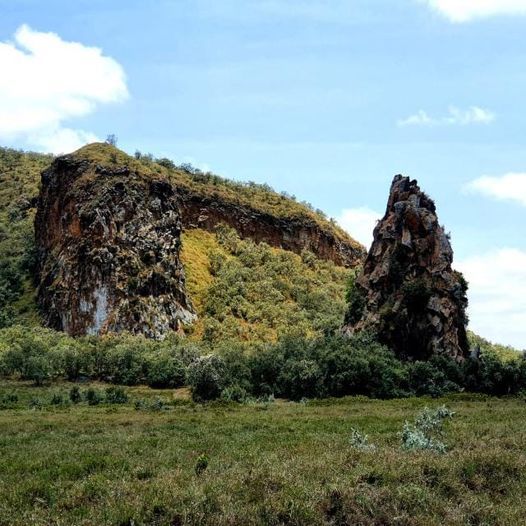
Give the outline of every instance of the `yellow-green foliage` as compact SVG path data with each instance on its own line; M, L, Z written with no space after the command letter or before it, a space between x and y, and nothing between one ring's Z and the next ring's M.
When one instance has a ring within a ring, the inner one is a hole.
M512 347L493 343L477 335L471 331L468 331L468 337L471 349L478 347L482 353L489 353L493 354L501 360L507 362L521 358L522 354L516 349Z
M223 250L219 243L215 234L199 229L193 229L183 232L182 239L181 260L185 270L185 274L186 288L189 294L194 307L199 314L203 314L207 291L214 281L211 269L210 254L222 251L226 257L227 252Z
M224 340L253 341L274 341L285 334L296 333L314 337L336 329L340 326L345 308L345 287L350 271L326 261L319 260L308 252L298 255L247 240L241 240L232 229L221 227L216 235L198 230L188 230L183 236L182 255L186 270L187 288L199 315L193 336L213 342Z

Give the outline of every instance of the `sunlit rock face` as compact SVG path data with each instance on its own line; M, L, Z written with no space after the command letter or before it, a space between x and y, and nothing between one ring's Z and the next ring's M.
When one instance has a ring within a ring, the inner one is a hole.
M435 204L419 187L415 180L398 175L393 180L385 215L374 230L374 239L363 268L350 295L349 306L343 330L347 335L367 329L376 332L380 340L394 350L399 357L409 359L426 359L435 354L447 355L459 361L467 356L469 350L466 335L467 285L461 274L452 269L453 253L448 236L438 221Z
M42 176L42 184L35 224L39 278L38 299L45 322L50 327L75 335L90 335L127 331L159 339L170 330L178 330L196 317L185 292L184 272L179 258L181 225L177 196L173 187L161 178L145 177L125 167L108 167L74 156L59 157Z

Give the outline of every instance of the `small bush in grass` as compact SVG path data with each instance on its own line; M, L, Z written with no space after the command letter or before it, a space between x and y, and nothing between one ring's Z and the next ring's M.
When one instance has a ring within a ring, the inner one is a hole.
M134 406L135 410L140 411L138 410L143 410L147 408L147 402L143 399L137 399L136 401L135 399Z
M446 444L439 440L443 434L443 428L445 420L452 418L454 413L444 405L435 409L425 408L415 419L414 424L405 423L401 434L402 442L402 448L408 450L427 450L434 451L438 453L445 453L447 449Z
M221 400L228 402L233 402L242 403L246 401L248 397L247 391L242 387L236 384L224 389L221 394Z
M17 394L15 393L8 393L4 395L3 395L1 399L1 403L6 404L12 404L18 402L19 399Z
M85 396L88 403L88 404L92 406L97 405L102 401L102 397L99 391L93 388L88 388L88 389Z
M69 397L70 401L74 404L76 404L80 403L82 398L81 395L80 390L78 386L72 386L69 392Z
M7 409L14 408L16 404L18 401L18 395L15 394L17 393L9 393L11 394L6 394L1 397L0 398L0 409Z
M197 459L195 466L195 472L197 475L201 475L208 467L209 461L208 456L205 454L201 454Z
M32 409L41 409L44 407L44 403L43 402L40 398L36 397L32 397L29 402L29 407Z
M50 403L52 404L50 405L63 405L65 400L64 399L63 395L60 393L53 393Z
M144 399L139 399L134 402L134 406L135 410L139 411L144 410L154 411L155 412L163 410L165 408L165 404L163 400L159 398L155 398L154 400L150 402Z
M151 402L149 406L149 409L153 411L161 411L164 407L164 401L159 398L157 398Z
M350 444L352 448L361 451L375 451L376 447L374 444L370 443L367 435L353 428L351 432Z
M128 396L122 387L111 386L106 389L105 394L105 401L110 404L125 404L128 400Z

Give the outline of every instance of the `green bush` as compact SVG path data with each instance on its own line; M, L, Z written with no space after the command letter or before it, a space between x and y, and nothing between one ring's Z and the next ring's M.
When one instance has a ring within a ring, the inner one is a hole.
M94 406L99 404L102 402L103 398L99 390L97 390L93 388L88 388L85 395L86 400L90 406Z
M369 442L368 435L364 434L361 432L353 428L351 429L350 446L354 449L361 451L368 451L368 452L376 450L376 446Z
M53 393L53 394L50 401L51 405L63 405L65 402L64 398L62 394L63 393Z
M144 378L144 373L146 366L146 355L149 347L152 343L141 337L131 337L126 340L118 343L111 350L109 356L110 370L108 379L114 383L126 385L134 385L140 383Z
M426 407L415 419L414 424L405 423L401 434L402 444L402 448L408 450L428 450L440 453L445 453L447 449L446 444L441 441L444 423L447 419L451 419L455 414L444 405L435 409L430 409Z
M105 401L110 404L122 404L127 403L128 399L128 395L127 394L122 387L116 386L112 386L105 389Z
M175 388L183 386L185 382L186 371L186 367L182 360L168 352L164 352L152 356L148 356L146 360L146 382L150 387L157 388Z
M223 389L221 393L221 400L227 402L231 402L242 403L248 400L248 394L246 390L242 387L237 384L234 384Z
M209 459L207 455L205 454L201 454L197 459L195 466L195 472L197 475L201 475L208 467L209 463Z
M79 387L77 386L72 386L69 392L69 397L70 401L74 404L76 404L80 403L82 399Z
M213 400L219 398L224 387L227 383L225 362L219 356L213 355L201 356L189 365L187 373L187 380L192 392L192 398L196 401L202 401Z

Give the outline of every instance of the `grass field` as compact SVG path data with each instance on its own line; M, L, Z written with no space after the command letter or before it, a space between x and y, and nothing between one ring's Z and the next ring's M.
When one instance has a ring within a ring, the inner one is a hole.
M71 384L39 388L19 383L0 383L0 525L102 525L179 524L242 525L258 524L407 525L517 525L526 524L526 404L522 398L501 399L460 394L439 400L419 398L383 401L354 398L296 403L280 401L242 405L197 405L190 402L185 391L157 391L140 387L128 388L129 402L119 405L50 405L53 395L62 393L66 399ZM401 451L399 432L405 420L411 420L425 405L432 407L445 403L457 413L447 426L444 439L451 449L445 454ZM373 453L352 448L350 439L352 427L365 432L378 447Z

